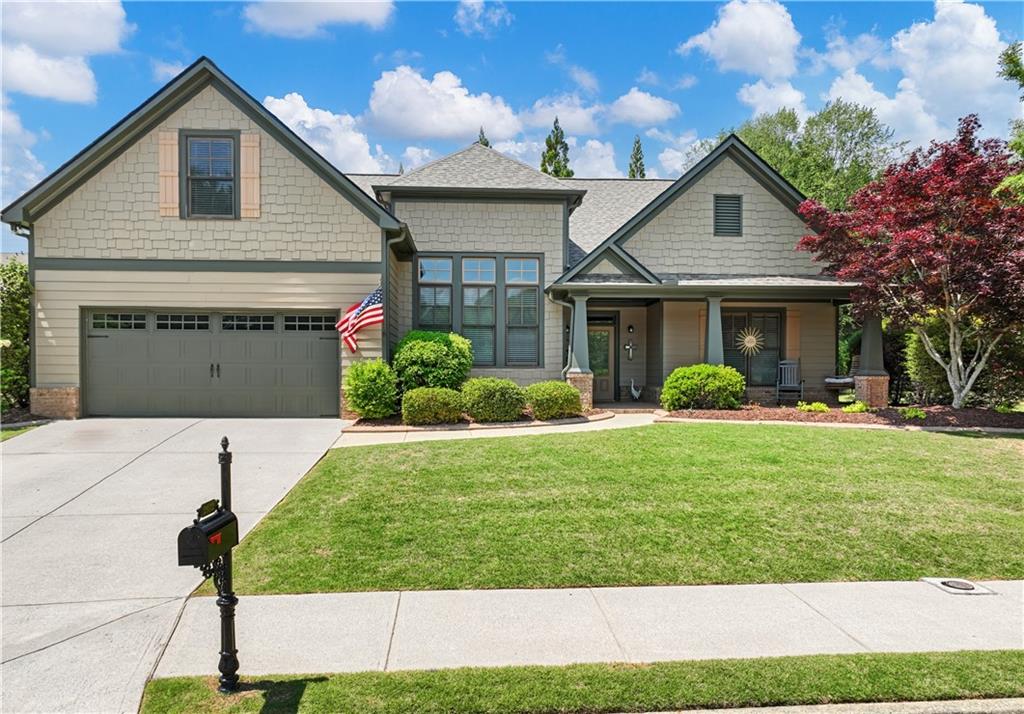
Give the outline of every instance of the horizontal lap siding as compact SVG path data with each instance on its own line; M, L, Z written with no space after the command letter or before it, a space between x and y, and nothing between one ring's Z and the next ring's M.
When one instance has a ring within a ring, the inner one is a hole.
M664 355L662 367L662 381L677 367L703 362L703 353L701 339L702 326L701 321L703 303L694 302L666 301L663 310L664 318L663 335Z
M254 310L280 311L285 310L329 311L335 313L363 298L380 283L378 274L300 273L90 271L37 270L35 275L36 385L40 387L80 386L80 312L82 307L181 308L199 311ZM381 329L377 327L360 332L360 355L377 358L381 353ZM341 364L351 361L346 351Z

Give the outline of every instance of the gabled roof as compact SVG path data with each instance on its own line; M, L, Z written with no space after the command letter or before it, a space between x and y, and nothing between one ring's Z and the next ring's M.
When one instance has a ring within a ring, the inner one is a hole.
M206 87L212 85L239 109L271 135L325 181L384 229L399 230L402 226L395 217L318 153L261 104L221 71L211 60L204 56L197 60L97 139L2 211L2 222L24 224L33 222L83 182L100 170L152 129L161 121Z
M624 242L656 216L675 199L695 184L706 174L726 157L733 159L767 190L797 215L797 207L806 197L755 153L734 134L731 134L706 156L595 247L586 256L557 279L555 283L565 283L601 260L608 251L640 264L621 247ZM649 273L644 266L639 266Z
M575 202L586 193L584 189L574 187L478 143L474 144L418 168L394 179L376 184L375 189L399 195L436 192L445 193L506 193L575 198Z

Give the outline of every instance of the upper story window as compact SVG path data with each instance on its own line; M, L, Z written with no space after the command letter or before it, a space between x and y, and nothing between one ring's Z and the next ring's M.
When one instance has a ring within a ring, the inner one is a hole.
M238 155L237 137L230 134L186 133L184 137L184 162L182 199L184 218L237 218L239 214Z
M714 214L713 220L714 236L735 237L742 236L742 195L722 195L716 194L713 198L714 202L713 206Z

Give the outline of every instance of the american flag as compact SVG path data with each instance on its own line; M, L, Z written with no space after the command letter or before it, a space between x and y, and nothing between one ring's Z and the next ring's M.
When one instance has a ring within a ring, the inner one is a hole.
M342 340L352 353L356 352L358 348L356 334L365 327L382 323L384 319L383 295L382 288L378 287L362 301L353 305L347 309L342 317L336 324L336 328L340 334Z

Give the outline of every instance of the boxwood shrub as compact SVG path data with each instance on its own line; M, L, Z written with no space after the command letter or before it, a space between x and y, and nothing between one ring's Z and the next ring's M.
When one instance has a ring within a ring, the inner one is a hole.
M665 381L661 395L661 406L668 411L684 409L738 409L745 391L745 379L736 369L727 366L704 364L676 368Z
M402 417L404 424L412 425L451 424L461 422L463 411L463 397L458 391L446 388L420 387L407 391L402 398Z
M398 396L398 389L396 375L390 366L380 360L357 361L346 369L344 383L344 397L347 406L361 417L369 419L378 419L388 417L395 413Z
M392 363L402 389L406 391L419 387L438 387L457 389L467 378L473 362L472 348L469 340L457 334L416 330L407 333L397 346Z
M476 422L504 422L515 421L521 418L526 402L525 392L516 383L508 379L490 378L473 378L465 383L462 391L465 410Z
M533 384L527 387L525 391L527 403L536 419L545 420L578 416L582 413L580 395L577 389L565 382L559 381L546 381Z

